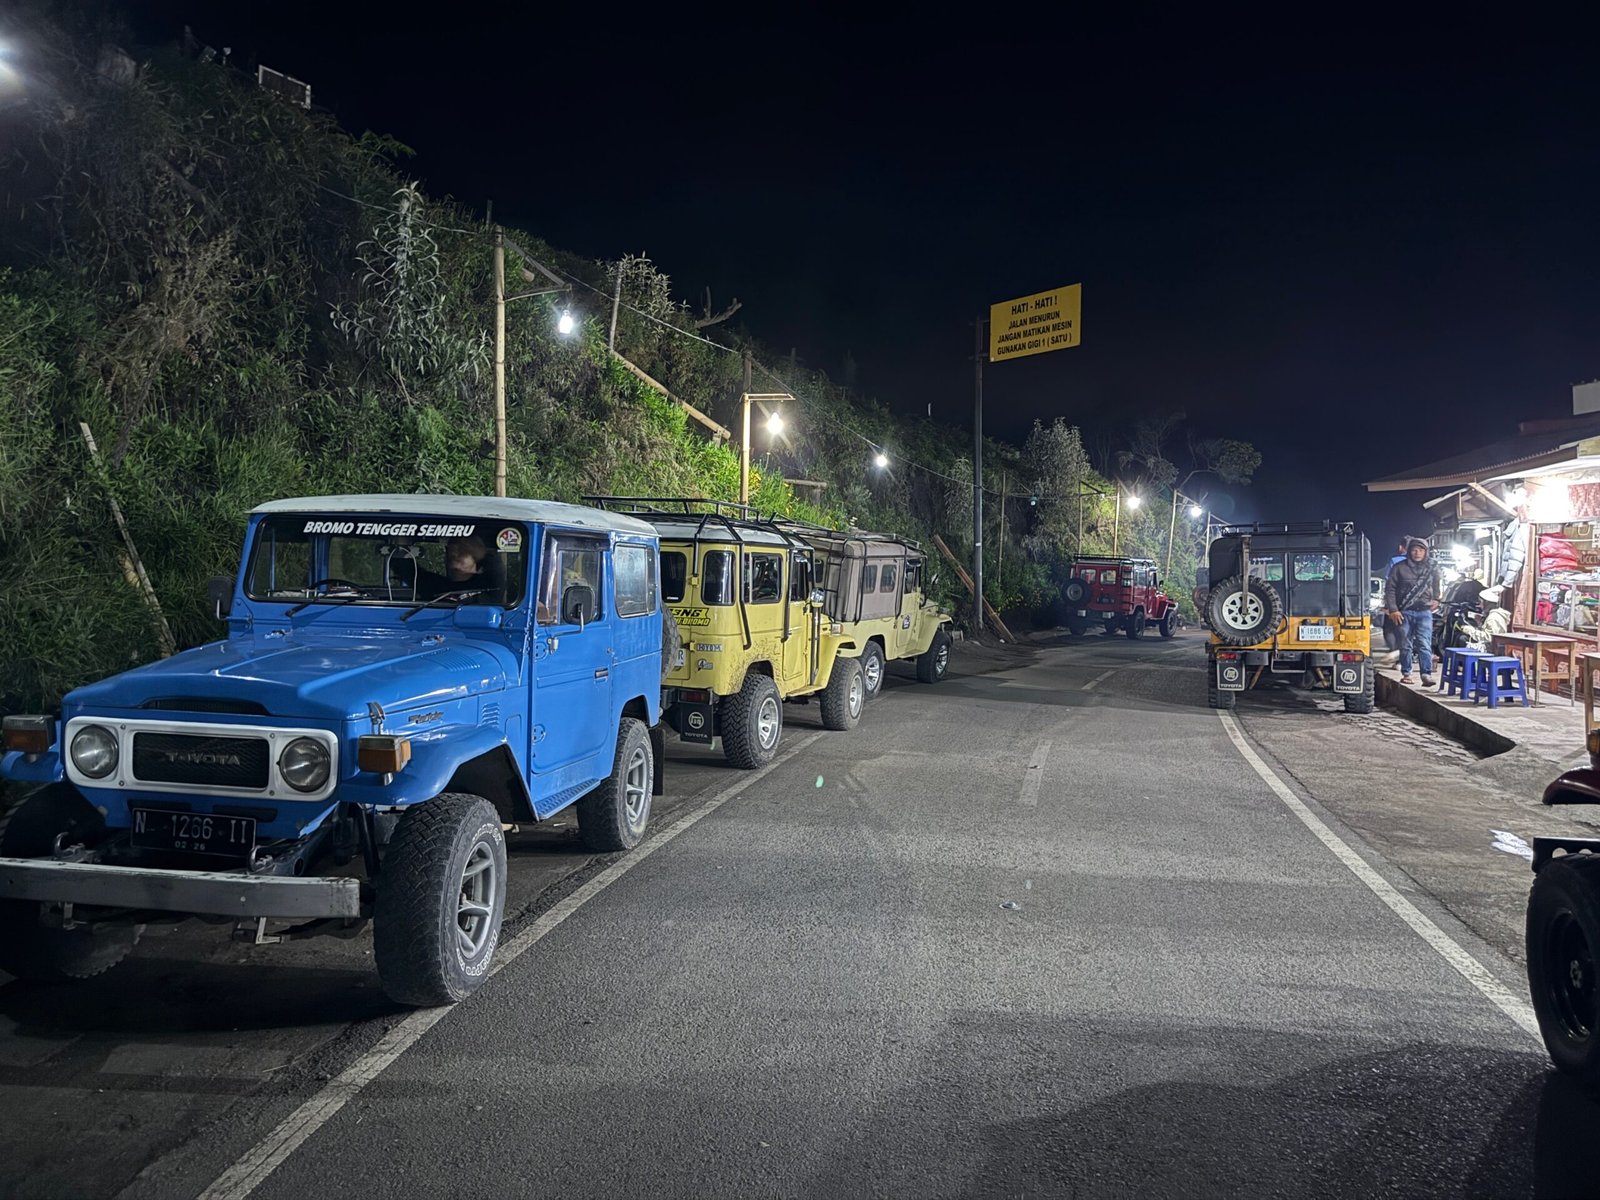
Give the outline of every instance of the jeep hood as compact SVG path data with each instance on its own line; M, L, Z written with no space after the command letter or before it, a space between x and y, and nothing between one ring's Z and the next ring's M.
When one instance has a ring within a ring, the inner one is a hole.
M304 639L291 633L273 637L247 636L199 647L76 690L66 698L67 707L133 709L161 699L196 698L260 703L269 714L338 721L366 716L368 703L376 702L390 712L454 701L502 690L517 673L516 658L508 649L479 641L349 637Z

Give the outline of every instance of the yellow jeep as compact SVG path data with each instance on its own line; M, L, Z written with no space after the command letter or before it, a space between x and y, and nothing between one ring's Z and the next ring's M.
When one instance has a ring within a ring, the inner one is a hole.
M773 759L782 733L782 702L819 698L823 725L830 730L851 730L858 724L866 696L860 646L826 618L813 550L804 540L745 506L696 499L590 497L591 504L636 516L654 525L659 533L662 599L677 627L678 646L664 666L662 720L685 741L710 744L720 736L726 759L736 767L754 770Z
M1303 686L1328 689L1342 696L1346 712L1369 713L1373 710L1375 677L1370 655L1371 622L1367 596L1371 545L1352 523L1330 522L1238 525L1224 528L1208 547L1209 590L1201 613L1212 634L1208 644L1208 701L1212 708L1232 709L1239 693L1257 686L1263 679L1289 675Z
M859 649L868 700L881 691L887 661L914 660L918 678L927 684L941 681L947 671L950 654L949 615L928 600L925 591L928 561L916 542L854 529L842 532L786 519L778 523L812 548L824 597L823 605L833 631L849 647Z

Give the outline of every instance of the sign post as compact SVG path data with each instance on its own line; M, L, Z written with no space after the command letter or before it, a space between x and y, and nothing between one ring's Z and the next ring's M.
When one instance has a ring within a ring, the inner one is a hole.
M973 489L974 532L973 577L975 586L974 631L980 633L983 627L983 498L982 445L983 363L1030 356L1079 345L1081 333L1081 284L1076 284L991 305L988 320L988 346L985 354L983 318L975 322L974 480Z

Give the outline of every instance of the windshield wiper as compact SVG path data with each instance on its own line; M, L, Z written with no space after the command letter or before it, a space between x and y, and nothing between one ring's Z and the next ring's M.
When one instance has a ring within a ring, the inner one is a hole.
M308 599L285 612L285 618L290 618L311 605L319 603L327 603L333 607L338 607L361 600L374 599L367 590L361 590L352 595L339 597L333 600L324 600L319 597Z
M401 621L409 620L413 616L424 609L452 600L457 608L467 599L471 597L484 594L492 589L486 588L475 589L456 589L444 592L426 602L415 606L402 615Z

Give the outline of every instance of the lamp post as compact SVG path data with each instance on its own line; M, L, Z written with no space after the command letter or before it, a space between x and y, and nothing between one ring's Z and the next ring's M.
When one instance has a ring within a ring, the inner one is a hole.
M570 287L512 243L513 249L553 282L551 286L509 297L505 293L505 247L508 242L503 227L496 226L494 231L493 272L496 308L495 329L495 428L496 446L495 469L495 496L506 496L507 449L505 383L506 305L511 301L528 297L568 291ZM569 335L577 324L569 312L563 311L558 323L558 330L563 335ZM535 277L524 268L523 277L531 282Z
M739 504L744 505L749 503L750 428L752 403L761 404L770 403L780 405L785 401L794 401L789 393L769 393L757 394L747 391L742 394L742 445L740 463L740 485ZM775 435L782 431L783 423L781 412L772 412L768 419L768 431Z

